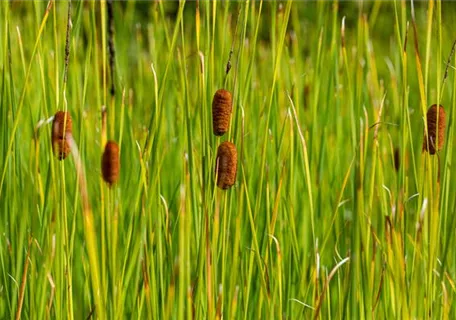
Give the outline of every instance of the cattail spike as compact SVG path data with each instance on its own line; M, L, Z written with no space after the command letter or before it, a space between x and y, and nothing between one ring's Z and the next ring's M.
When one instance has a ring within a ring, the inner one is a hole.
M111 186L116 183L119 177L120 169L119 151L119 147L117 143L113 141L107 141L104 152L102 158L102 174L104 181Z
M54 117L52 128L52 138L51 136L53 151L58 158L60 161L66 158L70 151L70 147L66 138L72 134L72 122L70 114L68 112L58 111Z
M234 185L236 179L237 165L237 152L236 148L234 144L226 141L221 144L218 148L217 153L216 167L217 175L217 186L222 189L227 189Z
M218 89L213 98L212 106L213 126L213 131L215 136L221 136L227 132L229 128L232 108L232 96L230 92L223 89Z
M432 155L439 151L443 148L444 144L445 134L445 112L443 106L439 104L439 109L435 103L428 109L427 114L427 129L428 137L426 137L426 130L424 134L424 138L422 150L427 151Z
M398 172L400 168L401 161L400 156L400 149L396 147L394 150L394 165L396 172Z

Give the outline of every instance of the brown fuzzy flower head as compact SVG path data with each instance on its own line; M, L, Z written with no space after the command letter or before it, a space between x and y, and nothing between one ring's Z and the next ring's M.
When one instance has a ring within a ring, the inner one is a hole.
M59 160L63 160L67 157L70 152L70 146L67 140L65 139L60 139L60 138L52 141L52 145L54 153Z
M102 158L102 175L104 180L110 185L112 185L116 183L119 177L120 169L119 148L116 142L112 141L108 141L105 146L105 149Z
M422 150L427 151L432 155L443 148L445 136L445 112L443 106L439 105L439 109L435 103L428 109L427 114L427 127L428 137L426 137L426 130L424 136L423 146Z
M236 148L234 144L226 141L220 144L217 151L216 165L217 175L217 186L222 189L227 189L234 185L236 179L237 165L237 153Z
M227 132L229 128L232 108L232 96L230 92L224 89L218 89L213 98L212 106L213 128L214 135L221 136Z
M67 139L72 132L72 122L70 114L68 112L58 111L54 117L52 128L52 138L51 136L53 151L58 158L60 161L66 158L70 151L70 146Z
M394 165L396 172L398 172L400 168L400 150L397 146L394 150Z

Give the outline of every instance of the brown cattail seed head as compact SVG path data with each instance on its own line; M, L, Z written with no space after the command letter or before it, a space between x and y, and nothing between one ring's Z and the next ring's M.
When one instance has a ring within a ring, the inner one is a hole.
M395 148L394 151L394 165L396 172L398 172L400 168L400 150L399 148Z
M70 114L68 112L58 111L54 117L52 128L52 144L53 150L60 161L66 158L70 151L70 147L67 138L72 132L72 122Z
M219 145L217 152L216 168L217 172L217 186L222 189L227 189L233 185L234 185L236 179L237 165L237 153L236 148L234 144L230 142L224 142Z
M445 136L445 112L443 106L439 105L439 107L435 104L428 109L427 114L427 127L428 137L426 137L426 130L424 136L423 146L422 150L428 151L431 155L435 153L443 148Z
M231 114L232 108L232 96L230 92L224 89L220 89L216 91L216 92L213 98L212 106L213 126L213 131L216 136L221 136L228 131L230 123Z
M67 140L65 139L59 139L61 138L53 140L52 144L54 152L54 153L57 157L59 160L63 160L67 157L70 152L70 146Z
M102 158L102 175L104 180L110 185L112 185L116 183L119 177L120 167L119 152L119 148L116 142L112 141L108 141L105 146L105 149Z

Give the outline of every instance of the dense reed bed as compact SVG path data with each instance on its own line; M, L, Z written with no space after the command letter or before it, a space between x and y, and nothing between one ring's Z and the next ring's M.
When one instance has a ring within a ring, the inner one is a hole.
M456 90L453 22L456 17L456 6L450 2L432 1L307 2L243 1L232 2L102 1L39 1L0 1L0 319L97 319L311 319L391 319L456 318L456 192L456 180L452 168Z

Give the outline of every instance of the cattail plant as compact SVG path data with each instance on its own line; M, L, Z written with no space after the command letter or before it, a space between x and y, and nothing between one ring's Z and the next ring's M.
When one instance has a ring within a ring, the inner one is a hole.
M119 177L120 169L119 151L119 147L117 143L113 141L108 141L105 146L105 149L102 158L102 174L104 181L111 186L116 183Z
M60 161L66 158L70 151L70 146L67 139L72 133L72 122L70 114L68 112L58 111L54 116L52 128L52 145L54 154L57 156Z
M426 136L426 132L425 130L422 151L428 151L432 155L439 151L443 148L445 135L445 112L443 106L441 105L437 108L436 103L428 109L427 114L427 138Z
M401 161L400 156L400 150L397 146L394 150L394 165L396 172L398 172L400 168Z
M224 89L218 89L213 98L212 106L213 126L213 131L215 136L221 136L227 132L229 128L232 108L232 96L230 92Z
M237 151L235 145L232 143L227 141L220 144L217 151L216 166L217 182L217 186L222 189L227 189L234 185L236 179L237 165Z

